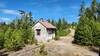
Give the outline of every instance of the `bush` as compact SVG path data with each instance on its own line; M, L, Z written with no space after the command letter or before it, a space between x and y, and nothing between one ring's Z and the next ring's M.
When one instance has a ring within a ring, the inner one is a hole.
M66 29L62 29L64 30L58 30L57 33L58 36L66 36L69 32L70 34L70 30Z
M43 42L40 46L40 51L39 52L41 56L47 56L47 51L45 49L45 44Z
M24 32L23 36L24 42L26 44L33 44L35 41L34 36L34 32L32 31L32 27L30 27L26 30L24 30L23 34Z
M4 38L5 42L4 40L4 48L7 48L8 50L9 46L13 46L11 44L11 38L10 40L12 33L13 30L10 28L9 27L5 33Z
M3 48L4 40L4 32L0 32L0 49Z
M96 21L95 26L93 34L93 37L94 41L93 45L98 46L100 46L100 23L98 21L97 23Z
M60 36L65 36L69 34L70 32L70 30L68 29L62 29L64 30L60 30L56 31L55 35L56 35L54 39L57 40L61 39L60 38Z
M12 30L12 34L11 31L8 30L5 34L9 33L8 36L10 37L5 37L5 40L4 47L9 50L18 50L25 45L24 44L22 37L22 33L23 34L21 29L17 30L17 29L13 31ZM10 33L11 33L11 34L10 35Z
M60 37L59 36L55 36L54 40L59 40Z

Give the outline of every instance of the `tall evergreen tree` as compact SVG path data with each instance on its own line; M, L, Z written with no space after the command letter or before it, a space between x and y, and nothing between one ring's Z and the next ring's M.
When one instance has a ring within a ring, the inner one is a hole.
M80 12L79 16L80 16L84 15L85 11L85 2L82 0L81 9L80 7Z
M61 19L59 19L57 25L57 29L60 30L61 28Z
M100 3L98 3L97 6L97 15L98 13L97 17L97 21L99 21L100 23Z
M97 13L97 1L95 0L93 0L90 8L91 8L92 15L96 21L97 17L96 19Z
M74 38L76 39L74 41L79 44L93 46L98 46L99 48L100 44L100 22L97 22L99 21L95 19L99 18L95 16L98 16L99 13L96 3L96 0L93 0L92 3L91 7L86 8L85 12L83 16L80 16L80 17L77 28L75 34ZM98 14L96 14L97 12Z
M5 42L4 47L8 49L9 50L17 50L24 46L24 43L22 37L23 33L21 32L24 32L20 29L17 29L12 31L11 32L9 28L8 31L6 34L8 34L11 36L5 37ZM10 31L10 32L9 33L9 31ZM10 33L11 33L12 34L10 34Z
M97 1L95 0L93 0L91 5L91 9L94 14L96 13L97 9Z
M0 30L0 49L3 48L4 40L4 32Z
M66 29L67 26L67 22L64 17L63 19L62 17L62 21L61 19L62 23L61 27L64 29Z
M75 34L75 42L87 45L89 45L91 41L88 40L92 37L92 32L90 31L92 31L91 27L91 23L90 20L93 20L91 10L88 8L87 7L85 11L84 9L85 13L81 12L80 11L80 15L82 13L84 14L80 16L79 24L78 24ZM81 8L82 8L82 7L81 6ZM89 42L88 43L88 41L89 41Z
M51 23L51 20L50 19L46 20L50 23Z
M34 33L32 31L32 27L34 23L33 19L32 18L32 13L31 12L27 13L25 11L23 16L22 14L22 22L21 20L22 24L21 22L22 26L23 31L24 29L23 35L24 43L26 44L30 44L34 42ZM22 11L22 13L23 13L23 12Z

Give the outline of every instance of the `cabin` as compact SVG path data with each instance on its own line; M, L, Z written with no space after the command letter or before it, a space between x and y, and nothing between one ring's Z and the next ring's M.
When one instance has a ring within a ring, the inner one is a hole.
M42 20L38 22L33 26L33 28L35 35L35 39L39 42L46 42L53 39L55 36L56 27L54 26L50 23L46 21Z

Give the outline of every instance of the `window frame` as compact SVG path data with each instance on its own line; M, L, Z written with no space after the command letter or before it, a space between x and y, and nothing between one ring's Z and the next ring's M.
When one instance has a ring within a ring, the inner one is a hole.
M36 29L36 33L37 31L36 35L41 35L40 31L41 33L41 29Z

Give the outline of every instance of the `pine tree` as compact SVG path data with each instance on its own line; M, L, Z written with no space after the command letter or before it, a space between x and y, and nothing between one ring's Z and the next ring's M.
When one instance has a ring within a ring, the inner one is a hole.
M97 17L97 21L99 21L100 23L100 3L98 3L97 6L97 15L98 13Z
M89 22L89 18L87 18L86 16L81 16L79 21L79 25L78 25L75 33L75 36L74 36L75 37L75 42L79 44L82 44L82 45L89 45L90 44L91 45L91 40L90 39L91 39L92 36L91 27L89 25L91 23ZM90 41L89 41L90 40Z
M51 23L51 20L50 19L46 20L50 23Z
M65 18L62 18L61 22L62 21L61 25L62 23L61 27L64 29L66 29L67 25L67 20L66 22Z
M80 16L84 15L85 11L85 3L86 2L82 1L81 8L80 7L80 12L79 16Z
M96 21L97 19L96 17L97 13L97 1L95 0L93 0L90 8L91 8L92 15L90 16L93 16Z
M3 48L4 40L4 32L0 32L0 49Z
M55 26L56 25L56 21L55 21L52 19L51 23Z
M22 28L24 31L23 30L23 35L24 43L27 44L32 44L34 41L34 34L32 30L32 25L33 27L34 23L32 16L32 13L30 11L29 13L23 12L25 13L22 12L24 15L23 14L21 19L22 19L21 23L22 21L21 25L22 23Z
M84 33L86 35L85 31L83 34L83 31L87 28L83 26L88 25L85 23L87 23L86 19L87 21L86 15L84 16L85 13L82 13L85 11L84 7L85 7L83 3L85 2L82 2L82 3L79 16L80 16L80 18L76 29L74 39L75 37L74 42L78 44L82 44L83 42L82 38L83 40L84 38Z
M96 34L95 46L96 44L99 48L99 56L100 56L100 3L98 3L97 8L97 14L98 12L97 18L97 22L96 29L96 33L95 36Z
M61 28L61 19L59 19L57 25L57 29L60 30Z
M81 15L79 20L77 28L75 34L74 38L76 39L74 41L79 44L91 46L98 46L99 48L100 44L100 24L99 19L96 19L99 17L99 11L98 10L99 6L97 9L96 0L93 0L91 7L86 8L84 15ZM97 12L98 14L96 14ZM96 18L96 16L97 16L97 17ZM100 51L99 50L99 52L100 52ZM100 54L99 53L99 55L100 55Z
M24 43L22 38L23 32L23 30L21 29L16 30L18 29L14 30L11 37L13 46L12 45L13 48L11 49L17 50L24 46Z
M4 39L5 40L4 44L4 48L10 49L12 46L13 45L10 38L11 38L11 35L13 31L14 30L9 27L7 31L5 32Z
M97 1L95 0L93 0L91 5L91 9L94 14L96 13L97 9Z
M77 27L75 34L75 42L79 43L83 45L93 45L92 41L93 43L93 34L94 30L93 30L95 25L95 21L94 16L90 8L85 8L87 9L83 11L85 11L84 15L82 15L80 16L79 25Z

